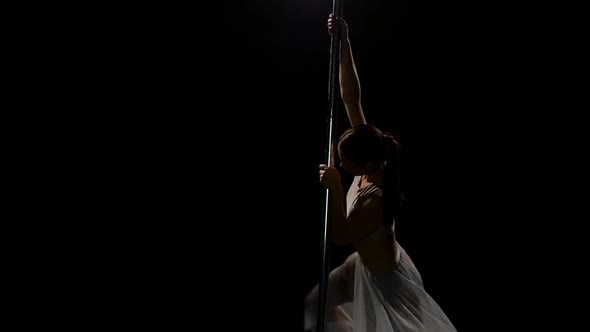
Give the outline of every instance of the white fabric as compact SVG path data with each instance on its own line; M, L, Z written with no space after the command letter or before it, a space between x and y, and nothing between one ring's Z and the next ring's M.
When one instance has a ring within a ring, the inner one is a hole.
M350 259L330 274L328 289L328 304L326 322L326 332L457 332L451 322L437 303L424 289L420 275L412 261L402 247L398 245L400 256L399 263L393 271L373 273L365 266L357 253L351 255ZM311 331L315 329L317 309L317 287L310 294L305 312L305 331ZM345 266L349 263L354 263L354 276L347 276ZM352 302L347 295L350 291L353 295Z
M400 261L394 271L374 273L370 272L357 254L355 273L352 322L353 328L349 331L363 332L456 332L456 330L444 312L431 296L424 289L420 275L410 258L399 245Z
M363 263L358 253L354 253L340 266L330 273L327 292L327 303L326 332L457 332L444 312L424 288L421 277L413 262L402 247L398 245L398 263L392 270L375 273L370 271ZM381 195L380 189L372 185L365 188L360 188L360 177L355 177L347 195L347 212L349 212L360 197L368 195ZM315 328L317 312L317 285L306 299L304 329L312 332ZM393 229L387 229L375 232L374 237L389 236Z

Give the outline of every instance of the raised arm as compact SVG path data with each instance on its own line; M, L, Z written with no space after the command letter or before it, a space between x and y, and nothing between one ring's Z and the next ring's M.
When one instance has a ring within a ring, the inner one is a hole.
M341 46L339 73L339 79L341 96L349 119L352 126L359 124L365 124L366 122L361 103L361 88L352 53L351 45L348 34L348 27L343 18L336 18L331 14L328 20L328 30L331 35L338 23L341 35Z

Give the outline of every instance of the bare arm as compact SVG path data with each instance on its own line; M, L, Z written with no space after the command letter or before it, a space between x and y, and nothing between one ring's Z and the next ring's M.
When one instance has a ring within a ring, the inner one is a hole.
M340 87L342 100L343 100L348 117L352 126L359 124L366 124L366 120L364 114L361 103L361 90L360 83L353 58L350 40L347 38L342 40L341 58L340 67Z
M329 32L332 33L335 24L339 24L339 28L341 33L341 54L339 70L339 79L341 96L349 119L352 126L359 124L366 124L366 120L364 114L361 103L361 87L352 52L351 44L348 35L348 27L343 18L337 19L330 16L328 23Z

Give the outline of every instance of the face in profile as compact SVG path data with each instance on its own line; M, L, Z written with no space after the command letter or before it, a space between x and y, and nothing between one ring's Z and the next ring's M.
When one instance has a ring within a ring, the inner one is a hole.
M338 151L339 157L341 161L341 167L349 173L354 176L360 176L366 174L367 174L365 167L361 166L349 159L346 155L342 150L340 144L338 146Z
M379 171L385 157L384 150L385 152L383 134L372 126L365 125L354 127L344 132L340 139L338 146L338 154L340 158L342 167L353 176L357 176L369 174Z

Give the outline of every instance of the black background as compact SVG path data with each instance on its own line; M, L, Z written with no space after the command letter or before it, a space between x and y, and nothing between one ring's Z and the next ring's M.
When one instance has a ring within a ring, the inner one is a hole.
M90 8L62 21L51 17L58 25L36 31L44 57L42 63L30 63L44 78L40 101L65 114L50 131L61 134L57 143L41 141L51 149L49 188L62 188L69 196L49 205L76 226L59 236L76 243L62 246L53 265L56 281L71 290L73 313L97 323L126 317L131 325L187 326L201 330L237 330L302 331L303 297L319 281L323 194L318 182L318 164L325 162L329 50L326 22L332 2L282 0L278 1L219 2L194 5L151 4ZM580 144L584 127L576 117L583 109L571 96L581 89L568 75L579 71L567 46L579 44L555 8L538 4L486 4L452 1L344 1L344 10L363 91L363 104L368 121L397 136L402 144L402 184L408 203L397 225L398 239L414 260L429 291L460 331L521 331L532 325L566 324L574 314L561 294L575 294L564 286L576 284L574 256L583 245L569 225L586 219L571 207L583 200ZM330 262L339 265L353 248L334 247ZM347 126L345 115L339 117L338 132Z

